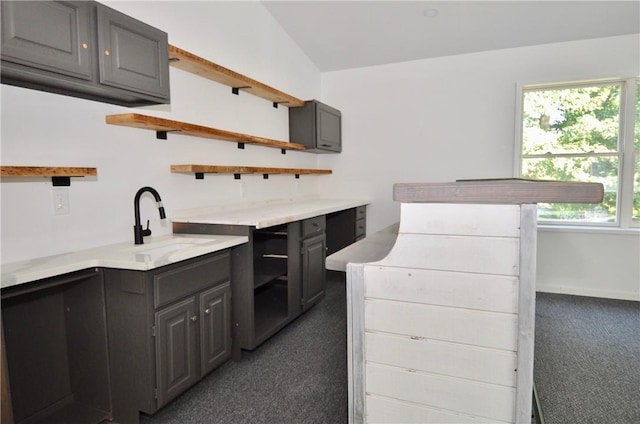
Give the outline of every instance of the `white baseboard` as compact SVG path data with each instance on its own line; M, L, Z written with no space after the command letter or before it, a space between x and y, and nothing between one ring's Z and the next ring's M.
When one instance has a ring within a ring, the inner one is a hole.
M536 291L540 292L562 294L613 299L623 300L640 301L640 288L635 291L625 291L605 290L581 287L553 284L538 283L536 286Z

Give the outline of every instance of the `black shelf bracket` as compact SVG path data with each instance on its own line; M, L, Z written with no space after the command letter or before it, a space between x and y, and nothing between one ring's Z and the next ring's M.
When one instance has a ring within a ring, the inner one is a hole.
M295 179L299 179L300 178L300 174L295 174Z
M245 143L244 142L241 142L237 143L238 150L239 149L240 149L244 150L245 146Z
M236 180L240 180L241 178L241 174L237 173L234 174L234 179Z
M156 138L162 140L167 140L167 134L170 132L180 132L180 130L167 130L165 131L156 131Z
M265 180L269 178L269 174L263 174L263 179L265 179Z
M281 149L281 154L286 155L286 149Z
M282 104L291 103L288 101L280 101L278 102L273 102L273 108L278 108L279 103L280 104Z
M198 180L203 180L204 178L204 173L200 172L196 172L195 175L195 179Z
M250 86L243 86L239 87L232 87L232 93L236 95L239 95L239 90L244 89L248 89L253 88Z
M70 177L66 176L53 176L51 177L52 183L52 185L56 187L65 187L70 186Z

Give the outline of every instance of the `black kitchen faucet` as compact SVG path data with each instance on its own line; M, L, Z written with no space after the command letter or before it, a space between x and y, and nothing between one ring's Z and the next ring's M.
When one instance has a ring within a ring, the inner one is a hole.
M134 244L144 244L143 237L151 235L151 231L149 228L149 220L147 220L147 228L143 230L140 220L140 198L144 192L150 192L154 197L157 203L158 209L159 209L160 219L165 219L166 217L164 208L162 204L160 195L154 188L146 186L139 189L134 198L134 213L135 217L134 234Z

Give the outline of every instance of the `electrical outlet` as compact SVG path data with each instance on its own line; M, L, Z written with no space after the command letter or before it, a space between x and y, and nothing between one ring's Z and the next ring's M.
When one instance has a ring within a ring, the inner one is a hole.
M52 189L53 197L53 201L54 215L65 215L70 214L69 189L65 187L58 187Z

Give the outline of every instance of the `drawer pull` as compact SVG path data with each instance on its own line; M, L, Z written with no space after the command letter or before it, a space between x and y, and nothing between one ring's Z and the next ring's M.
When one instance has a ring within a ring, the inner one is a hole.
M196 322L198 319L197 315L195 315L190 318L190 319L192 322Z
M209 315L211 312L210 308L208 308L204 310L204 314L207 315Z

